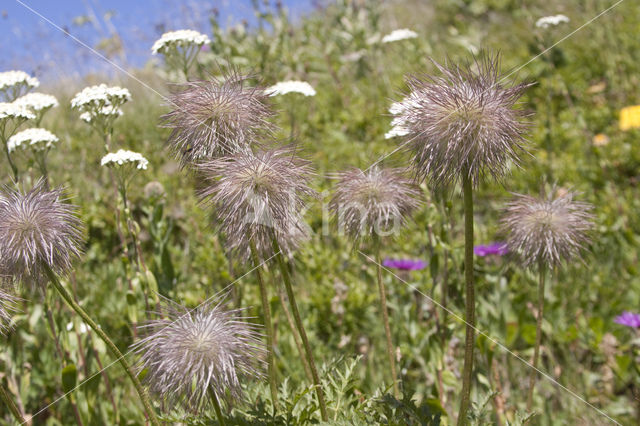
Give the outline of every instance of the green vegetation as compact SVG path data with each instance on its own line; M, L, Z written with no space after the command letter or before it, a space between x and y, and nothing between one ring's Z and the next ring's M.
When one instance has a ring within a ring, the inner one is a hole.
M268 380L243 382L245 401L223 410L227 424L320 424L320 407L285 306L283 276L292 271L291 283L322 384L330 424L455 424L462 385L465 328L464 217L461 186L435 192L421 184L425 204L403 230L380 246L382 258L424 259L429 266L418 271L382 271L402 397L395 399L379 304L375 245L372 241L356 246L329 221L327 207L333 184L331 174L352 166L365 169L379 160L387 167L408 167L410 156L400 148L403 138L384 139L392 121L387 109L406 92L404 75L438 72L429 58L457 63L468 61L483 50L502 53L501 71L511 80L536 82L523 96L524 107L533 112L528 138L531 151L501 184L487 180L474 193L475 243L503 240L498 221L511 192L534 195L550 189L579 191L581 200L594 204L595 225L583 260L555 269L546 283L540 354L532 414L526 411L530 371L536 337L537 272L525 270L507 256L474 257L476 337L470 416L472 424L637 424L640 414L639 330L614 323L615 316L640 308L640 196L640 130L619 130L619 109L640 102L640 10L633 1L625 1L566 39L562 39L616 3L603 0L550 2L505 0L368 1L340 0L292 24L284 10L257 5L259 28L223 27L212 17L211 47L199 53L189 78L206 78L229 66L252 72L267 86L288 79L308 81L318 93L312 97L293 95L272 97L281 141L293 136L299 155L311 161L317 173L312 185L321 195L304 217L313 234L287 265L272 259L260 268L270 296L278 390L275 415ZM60 102L40 123L61 139L46 157L50 186L65 185L86 226L86 251L62 284L111 338L121 353L127 353L154 303L154 286L162 296L192 308L230 285L230 307L247 307L253 321L263 324L257 275L247 264L231 261L207 209L197 201L198 176L182 168L164 146L171 130L159 127L159 117L170 110L163 98L174 89L168 82L184 81L183 69L167 69L160 60L111 82L91 74L85 84L109 83L125 87L133 94L113 128L109 150L126 149L142 153L149 161L148 170L136 172L126 192L127 206L112 186L108 169L100 166L105 140L78 118L69 101L84 85L40 89L55 94ZM26 420L34 416L32 424L144 424L145 416L135 389L104 343L57 296L20 287L20 311L13 316L14 328L1 339L0 380ZM191 425L219 424L213 408L194 414L154 399L160 420ZM40 166L26 155L16 155L22 186L29 188L41 175ZM126 238L129 253L143 253L145 266L136 273L122 249L116 219L137 238ZM381 44L380 39L392 30L407 27L419 33L417 38ZM560 13L571 21L544 29L535 27L537 18ZM9 186L14 172L2 155L0 180ZM0 405L0 421L14 422L10 408Z

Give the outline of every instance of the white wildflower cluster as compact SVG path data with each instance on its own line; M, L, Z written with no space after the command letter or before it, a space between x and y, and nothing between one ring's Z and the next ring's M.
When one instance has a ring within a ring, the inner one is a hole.
M303 81L295 81L291 80L289 81L283 81L276 84L265 89L265 92L269 93L270 96L283 95L290 93L299 93L305 96L315 96L316 92L314 88L308 83Z
M403 113L407 107L407 106L416 101L411 97L406 97L403 101L399 102L393 102L389 109L389 113L395 116L391 122L392 129L385 134L385 139L404 136L408 134L409 132L408 128L407 128L403 119Z
M17 148L25 149L29 148L38 151L43 151L48 149L53 146L54 143L58 142L59 138L46 129L40 128L28 128L14 135L8 140L7 145L9 151L12 152Z
M26 72L13 70L13 71L0 72L0 90L4 90L15 87L20 86L31 88L39 87L39 81L34 77L29 76Z
M19 104L13 103L0 102L0 120L9 119L26 119L24 120L34 119L35 117L34 113L24 106Z
M387 43L409 39L417 38L418 34L412 30L406 29L397 29L386 35L382 39L382 43Z
M115 108L112 106L106 106L91 112L84 112L80 114L79 118L84 121L88 123L94 122L95 117L118 117L123 115L123 111L119 108Z
M118 107L131 99L131 94L127 89L116 86L110 87L105 84L101 84L99 85L87 87L77 94L74 97L71 102L72 107L83 111L110 106Z
M545 29L551 26L556 26L562 23L567 23L571 20L567 16L560 14L556 15L543 17L537 20L535 25L536 27Z
M115 153L109 153L103 157L101 161L101 165L110 167L115 166L120 166L128 164L134 164L138 170L146 170L148 165L148 160L139 153L127 150L120 149Z
M17 99L14 103L20 105L24 106L33 111L42 111L53 107L57 107L59 104L56 98L52 95L35 92L29 93Z
M164 54L169 49L173 47L176 48L181 47L200 46L210 43L210 39L205 35L193 30L179 30L165 33L161 37L161 38L154 42L151 50L153 54Z

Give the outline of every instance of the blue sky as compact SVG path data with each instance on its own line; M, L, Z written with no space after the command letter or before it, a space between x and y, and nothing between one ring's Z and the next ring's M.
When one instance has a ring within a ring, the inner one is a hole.
M104 71L110 67L87 49L80 46L62 31L45 21L44 17L93 48L102 40L117 32L124 41L124 53L115 57L116 61L126 66L140 66L150 58L149 48L164 30L188 28L210 33L208 17L214 7L219 12L220 22L224 24L234 24L245 18L252 23L254 15L251 0L27 0L0 0L0 71L11 69L21 69L42 78L54 80L64 77L79 77L87 73ZM294 18L311 10L311 0L283 0Z

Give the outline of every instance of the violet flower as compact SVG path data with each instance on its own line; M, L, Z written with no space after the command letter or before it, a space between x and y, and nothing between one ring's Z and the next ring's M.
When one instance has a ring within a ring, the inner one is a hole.
M476 256L483 257L487 256L492 255L502 256L508 253L508 248L506 243L502 242L495 242L485 245L479 245L474 247L474 253Z
M630 327L636 328L640 328L640 314L632 313L633 312L624 311L623 313L614 319L614 322L623 325Z
M386 259L381 263L385 267L402 270L419 270L424 269L427 265L426 261L421 260L403 259Z

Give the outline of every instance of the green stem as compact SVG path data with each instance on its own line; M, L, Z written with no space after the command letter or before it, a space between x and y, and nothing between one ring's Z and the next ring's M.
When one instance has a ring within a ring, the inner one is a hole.
M155 426L161 426L157 418L146 391L143 387L138 378L125 358L117 347L107 335L75 301L69 292L63 287L55 273L45 264L44 269L51 283L66 302L83 320L86 324L90 326L103 341L121 365L131 380L145 408L149 420Z
M303 363L304 370L308 380L312 382L313 381L313 377L307 361L305 355L304 349L298 333L296 329L295 323L292 316L290 311L286 303L287 297L285 292L282 286L277 285L278 292L281 305L290 328L292 331L293 338L299 354Z
M23 417L13 400L9 395L6 390L4 386L0 384L0 398L5 404L18 422L21 424L26 424L26 420Z
M374 245L377 273L377 278L379 293L379 300L385 333L387 353L390 365L394 395L396 399L400 398L400 394L399 389L395 362L394 349L389 322L386 298L386 291L382 277L382 270L380 252L380 242L378 237L374 235Z
M209 395L215 411L219 421L220 426L224 426L227 424L226 423L223 417L221 407L215 391L210 387L208 390Z
M462 178L464 205L465 229L465 264L464 262L466 295L465 304L465 320L466 326L465 349L463 372L463 383L461 399L457 422L458 426L468 425L468 419L467 415L470 404L470 398L475 340L475 293L473 271L473 246L474 242L473 203L472 182L467 173L464 173Z
M3 144L6 156L14 177L14 182L18 183L18 170L14 163L13 163L10 152L9 152L7 140L6 141L3 137Z
M323 392L312 352L299 312L292 287L289 271L278 243L274 237L273 245L276 256L284 283L294 319L304 346L308 363L312 373L313 381L318 399L322 420L325 422L329 421Z
M267 289L260 271L260 263L255 245L251 240L250 245L252 260L254 264L256 277L259 285L264 318L264 324L266 333L267 349L267 361L269 385L274 409L277 409L277 381L274 356L275 349L274 342L274 334L271 316L271 313Z
M541 344L541 331L544 303L544 293L546 270L541 261L539 268L539 275L537 309L536 337L532 364L533 368L531 370L530 374L528 395L527 402L527 412L530 412L532 408L533 402L534 389L536 380L540 346Z

